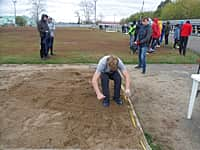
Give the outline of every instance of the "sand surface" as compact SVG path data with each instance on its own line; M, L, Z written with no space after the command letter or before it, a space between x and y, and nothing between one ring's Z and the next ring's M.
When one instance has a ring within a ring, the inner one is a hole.
M126 104L119 106L112 101L109 108L104 108L101 103L101 101L98 101L91 85L91 80L94 70L77 67L73 69L67 69L61 65L61 67L56 69L53 67L46 68L43 66L26 66L22 66L6 68L5 66L1 66L0 77L0 142L2 147L7 148L70 148L93 149L128 149L141 150L142 148L139 142L140 133L138 129L133 128Z

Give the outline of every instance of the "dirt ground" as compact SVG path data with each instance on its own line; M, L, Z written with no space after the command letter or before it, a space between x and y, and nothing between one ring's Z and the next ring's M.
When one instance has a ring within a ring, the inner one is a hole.
M125 105L119 106L112 101L112 102L109 108L104 108L99 100L97 100L90 81L92 77L93 69L85 69L78 66L76 69L67 69L65 68L59 69L55 67L48 69L41 65L35 66L35 67L23 65L19 66L18 65L10 67L2 65L0 69L0 146L4 148L70 148L93 149L124 149L141 150L142 148L139 142L141 135L139 131L132 126L126 103Z
M145 75L141 74L140 70L136 70L133 66L129 67L130 72L132 77L134 106L139 117L141 123L145 131L151 135L156 142L158 144L162 145L162 150L200 150L200 96L197 97L193 111L192 120L186 120L187 114L190 94L192 86L191 74L197 72L198 65L167 65L147 65L147 74Z

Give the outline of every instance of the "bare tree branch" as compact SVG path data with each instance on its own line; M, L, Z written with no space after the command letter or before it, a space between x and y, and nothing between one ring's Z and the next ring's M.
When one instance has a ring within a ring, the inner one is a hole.
M39 15L40 17L41 13L46 11L46 0L29 0L29 1L32 5L31 11L30 9L33 18L36 22L36 24L39 20Z
M81 9L80 10L82 13L85 19L86 23L92 22L91 21L91 15L94 14L94 3L93 3L90 1L86 0L82 0L79 5Z

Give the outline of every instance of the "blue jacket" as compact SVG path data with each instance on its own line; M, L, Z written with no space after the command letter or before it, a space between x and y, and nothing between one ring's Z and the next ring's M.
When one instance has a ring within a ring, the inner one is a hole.
M176 27L174 31L174 39L180 40L180 27Z
M138 40L140 44L140 46L148 46L149 44L149 43L151 36L151 29L150 25L146 25L145 27L145 25L141 25L138 33Z

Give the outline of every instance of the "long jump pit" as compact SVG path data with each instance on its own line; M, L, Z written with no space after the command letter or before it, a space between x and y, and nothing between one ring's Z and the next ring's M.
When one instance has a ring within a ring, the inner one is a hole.
M127 99L121 92L124 103L122 106L118 106L114 101L111 101L110 107L106 108L102 106L102 102L97 99L91 84L91 79L95 70L94 67L78 65L74 66L68 65L1 65L0 68L0 149L86 149L107 149L146 150L150 149L147 143L142 130L139 125L138 120Z

